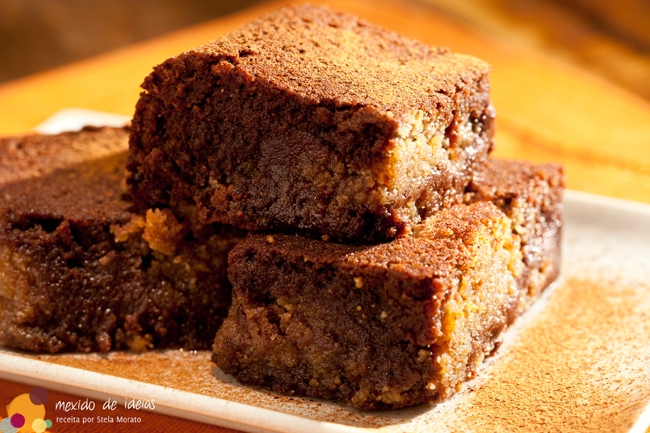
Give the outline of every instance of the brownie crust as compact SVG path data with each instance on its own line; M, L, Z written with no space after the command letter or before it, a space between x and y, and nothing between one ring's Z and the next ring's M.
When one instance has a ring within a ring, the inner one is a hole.
M223 38L174 57L156 67L142 85L144 90L136 108L130 141L129 180L136 201L146 207L189 200L198 206L203 223L222 222L253 230L263 229L325 235L337 240L381 241L406 233L411 225L442 208L457 203L474 173L481 169L492 146L494 112L489 99L489 65L472 57L450 53L447 49L427 46L349 15L307 5L286 7L257 20Z

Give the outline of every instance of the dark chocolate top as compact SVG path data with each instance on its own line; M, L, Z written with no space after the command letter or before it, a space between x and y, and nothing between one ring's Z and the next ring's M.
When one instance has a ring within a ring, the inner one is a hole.
M225 59L237 67L244 80L261 80L281 91L295 94L316 104L331 103L338 107L353 106L370 106L384 112L390 111L397 116L414 109L424 109L432 112L449 111L450 99L470 82L482 81L487 98L489 64L473 57L451 53L447 48L431 47L348 14L333 11L329 8L306 5L284 7L254 21L218 40L178 56L191 58L196 55L206 55Z
M12 228L27 229L37 224L53 230L64 220L71 224L86 227L96 227L101 222L115 224L127 222L133 214L127 211L130 204L122 199L124 189L126 152L76 165L69 168L56 170L46 175L10 183L0 186L0 221Z
M485 170L478 174L467 189L471 192L478 191L483 195L482 199L492 200L498 197L522 197L527 199L535 193L535 188L542 184L546 184L553 188L564 187L565 183L562 164L553 163L539 164L527 161L490 158Z
M57 169L68 167L86 161L114 154L128 149L129 128L87 127L78 132L66 132L56 135L30 134L0 137L0 185L45 174Z

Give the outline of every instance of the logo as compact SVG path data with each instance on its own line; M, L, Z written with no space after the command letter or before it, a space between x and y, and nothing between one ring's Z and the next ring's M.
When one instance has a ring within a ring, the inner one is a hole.
M0 419L0 433L26 433L31 432L42 433L52 426L52 421L45 418L45 404L48 398L48 393L43 387L35 387L29 394L25 393L14 398L6 408L8 417Z

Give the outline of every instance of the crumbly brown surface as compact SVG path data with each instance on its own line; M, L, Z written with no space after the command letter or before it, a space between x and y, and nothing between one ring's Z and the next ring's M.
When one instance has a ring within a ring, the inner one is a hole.
M215 340L213 360L220 368L244 383L263 386L284 394L332 398L361 409L395 408L448 398L475 374L476 368L499 344L499 335L557 275L559 269L561 214L559 203L554 203L554 221L546 224L540 215L532 217L543 226L538 233L532 231L525 242L534 243L536 235L549 238L540 254L544 267L525 263L521 236L506 213L520 212L535 215L541 209L537 204L547 201L536 195L549 195L549 201L560 200L563 181L560 167L549 165L550 178L560 180L551 190L531 187L539 178L523 175L513 182L499 185L499 169L476 181L479 189L493 183L498 191L511 191L509 203L498 203L500 210L488 200L454 207L440 212L414 228L412 235L379 245L343 245L290 235L252 235L231 251L229 273L233 288L233 305ZM494 169L503 164L525 164L514 162L494 162ZM532 193L526 200L515 200Z
M54 170L64 168L90 160L108 156L128 150L129 128L94 127L86 127L80 132L66 132L57 135L29 134L4 137L0 139L0 184L17 181L49 173Z
M0 344L35 351L83 351L128 348L138 351L153 347L181 347L196 349L208 347L229 306L230 288L226 274L228 252L242 234L219 225L204 226L198 237L192 229L192 216L188 215L180 221L166 211L152 210L143 216L130 212L131 203L123 199L126 152L113 155L0 186ZM112 137L113 130L93 131L99 141ZM53 142L76 138L74 133L52 138ZM37 159L37 163L47 162L49 158ZM58 152L57 146L52 146L52 152Z
M329 236L333 239L381 241L406 233L412 225L436 211L460 201L462 192L476 171L481 169L492 146L494 112L489 101L489 65L472 57L454 54L443 48L430 47L349 15L307 5L286 7L261 18L218 40L174 57L156 67L143 84L144 91L136 108L130 142L130 182L136 201L146 206L191 201L198 206L202 222L224 222L248 229L269 229Z
M561 248L557 247L561 239L562 215L562 194L565 187L564 168L559 164L550 163L539 164L523 161L490 158L485 170L478 174L469 184L465 196L465 203L488 201L495 203L512 221L513 230L521 241L522 258L524 266L519 277L519 284L528 289L522 292L526 295L519 300L519 306L513 310L513 314L519 315L546 286L549 280L553 281L559 272Z

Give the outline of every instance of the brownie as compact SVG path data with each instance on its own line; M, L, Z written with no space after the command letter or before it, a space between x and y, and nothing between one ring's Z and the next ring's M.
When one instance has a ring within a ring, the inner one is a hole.
M482 169L493 144L495 113L489 100L489 65L473 57L451 53L447 48L429 47L351 15L309 5L283 7L220 39L171 58L154 68L142 85L143 91L137 104L130 141L129 180L135 202L143 207L190 202L197 205L202 223L222 222L252 230L273 230L329 237L334 240L380 242L408 233L411 226L439 210L461 201L464 189L477 171Z
M128 348L138 351L153 347L209 348L229 306L231 289L227 279L227 253L242 234L225 226L196 224L196 212L188 206L180 218L165 210L153 209L141 214L132 213L130 202L124 198L126 151L111 155L54 170L46 174L7 182L0 186L0 344L33 351L102 351ZM67 141L68 145L93 146L104 140L120 139L126 144L127 130L103 128L49 137L0 138L0 153L20 142L25 155L33 155L32 143L41 143L43 155L31 159L31 172L47 171L47 165L59 155L65 161L67 153L56 144ZM16 160L15 167L21 167L21 161Z
M229 314L215 338L213 362L225 372L233 375L242 383L261 386L283 394L331 398L361 409L386 409L444 400L462 387L463 382L475 376L478 365L500 345L500 334L558 274L560 260L562 168L554 165L540 166L521 162L491 161L489 170L475 179L466 197L470 204L460 204L441 211L414 227L410 235L377 245L345 245L287 234L251 235L235 247L229 255L229 278L233 285L233 301ZM544 246L533 253L532 245Z

